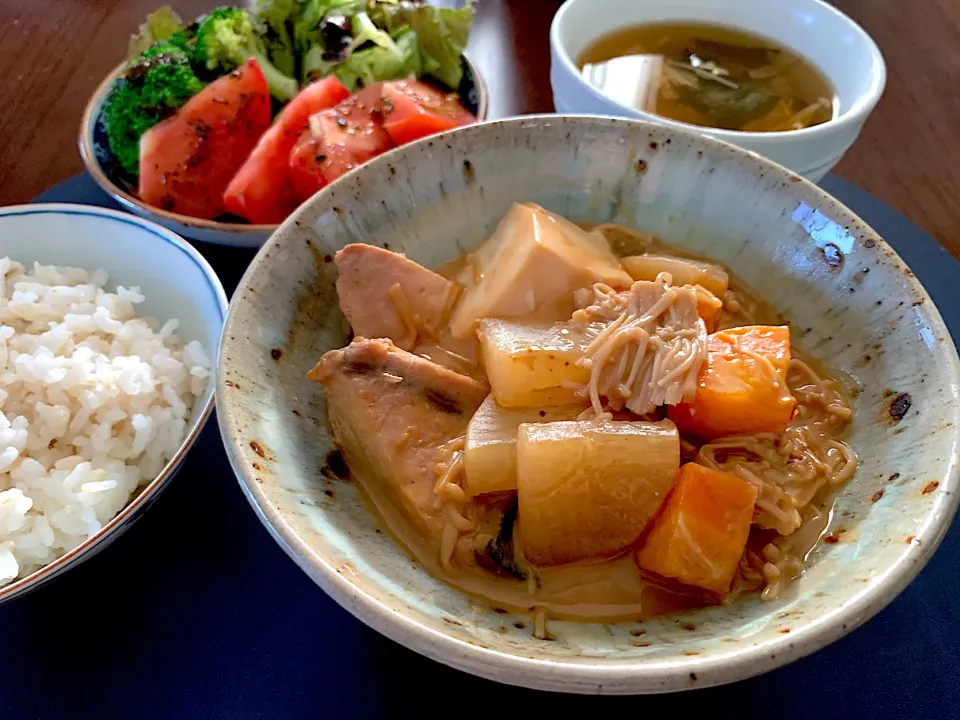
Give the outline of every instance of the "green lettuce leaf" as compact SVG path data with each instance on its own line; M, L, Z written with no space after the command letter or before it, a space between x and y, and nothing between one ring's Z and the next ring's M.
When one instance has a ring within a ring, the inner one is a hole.
M462 9L442 8L424 4L418 6L403 2L395 7L380 8L386 25L392 32L406 26L416 33L420 43L423 71L454 90L458 88L463 74L461 57L467 43L474 14L473 2L468 2Z
M426 74L452 89L457 89L462 79L462 54L467 42L475 8L471 0L461 9L435 7L422 0L302 0L294 32L294 44L299 54L301 76L307 81L334 73L350 87L403 77L414 73L418 76ZM399 48L401 38L405 46Z
M419 76L422 70L421 61L421 51L417 35L410 28L403 28L391 38L391 47L376 45L353 53L343 62L336 65L333 71L337 78L352 92L380 81L402 79L412 75Z
M305 53L318 39L318 34L320 26L326 16L330 14L340 14L348 17L365 10L369 0L302 0L299 14L294 23L294 42L298 49Z
M292 38L292 28L299 12L299 0L257 0L256 4L255 19L259 33L267 51L269 58L280 72L292 77L296 71L296 60Z
M356 49L369 42L381 48L389 51L399 58L401 53L393 39L388 32L377 27L364 11L353 15L351 22L353 39L346 53L350 54Z
M138 33L130 38L128 49L128 59L132 62L138 58L150 47L158 42L168 40L176 33L182 30L184 26L183 22L179 15L169 6L163 6L147 16L145 22L140 25Z

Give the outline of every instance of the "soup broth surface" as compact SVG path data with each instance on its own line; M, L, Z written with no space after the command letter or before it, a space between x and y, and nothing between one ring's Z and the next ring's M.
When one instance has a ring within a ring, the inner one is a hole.
M587 81L617 101L673 120L706 127L751 132L772 132L796 130L821 124L833 118L838 106L833 87L820 70L794 51L762 37L717 25L697 23L667 22L624 28L602 37L583 52L576 62Z
M774 601L802 574L811 551L829 529L835 497L857 471L857 453L844 441L853 418L856 387L850 378L825 367L798 347L783 316L729 270L659 238L621 225L576 223L532 203L515 203L491 237L433 272L396 253L356 242L337 253L339 303L356 336L347 347L327 352L307 376L325 389L330 431L354 480L383 526L432 576L499 610L531 614L534 636L549 640L547 620L638 621L758 594L761 600ZM591 268L584 276L572 273L577 264Z
M522 556L522 528L514 533L515 508L507 494L475 497L464 510L476 523L475 529L459 537L453 552L455 561L448 565L439 561L439 538L423 536L412 524L409 517L372 482L360 475L357 479L368 507L397 542L432 575L495 608L559 619L607 622L642 621L652 617L686 611L715 603L677 586L651 582L639 573L633 557L633 546L613 556L552 567L528 568L529 573L522 579L498 571L477 551L491 538L499 536L507 520L517 556ZM801 527L789 537L780 538L780 552L794 564L793 575L784 579L784 585L799 574L799 567L829 527L837 489L828 483L812 495L809 503L803 510ZM785 324L784 318L748 286L731 273L728 303L720 329L760 323L774 325ZM577 222L584 229L602 234L618 257L647 251L691 259L705 259L683 248L619 225ZM738 577L725 602L760 589L765 549L777 535L755 527L751 532ZM849 404L852 380L823 366L820 362L794 346L793 355L811 367ZM469 263L470 251L435 270L451 281L461 276ZM810 384L809 376L791 374L788 378L792 391ZM772 597L781 590L777 582Z

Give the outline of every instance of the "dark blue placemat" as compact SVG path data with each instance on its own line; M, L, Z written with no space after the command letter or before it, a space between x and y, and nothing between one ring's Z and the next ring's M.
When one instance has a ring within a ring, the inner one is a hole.
M379 636L337 606L286 557L251 512L228 465L214 420L209 424L171 487L119 542L40 591L0 607L0 718L111 718L124 719L209 718L392 717L416 712L426 717L491 717L521 712L563 717L576 712L734 713L742 718L947 718L960 716L960 530L951 532L930 564L902 595L864 627L817 654L766 675L724 687L673 695L636 698L566 697L502 686L454 671L415 654ZM829 177L822 185L856 212L893 245L929 290L956 338L960 336L960 295L953 286L960 277L960 265L931 238L877 199L836 177ZM231 293L253 252L210 246L199 246ZM37 199L113 206L86 175L63 183Z

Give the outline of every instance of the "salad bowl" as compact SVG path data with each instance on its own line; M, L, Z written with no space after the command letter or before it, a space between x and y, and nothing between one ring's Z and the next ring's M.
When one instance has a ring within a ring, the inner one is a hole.
M125 61L116 67L98 86L83 112L79 135L79 150L87 170L99 186L123 208L159 224L189 239L237 247L258 247L277 229L277 224L252 224L237 216L223 215L214 219L200 219L149 204L139 196L135 178L124 172L109 147L104 108L117 81L129 66ZM450 71L451 58L448 46L447 66L438 76L461 77L455 94L464 108L480 121L487 118L487 91L477 67L462 53L458 56L463 73ZM139 35L131 39L134 44L160 22L183 23L169 8L162 8L149 16ZM440 22L435 22L419 32L452 33ZM442 36L432 38L433 43L450 42ZM461 29L458 43L465 40L465 30ZM415 12L430 7L414 5ZM149 48L153 41L152 37L144 44ZM355 51L353 58L367 50ZM447 11L434 9L437 14ZM410 28L402 29L410 35ZM424 59L424 73L428 73ZM133 51L132 56L136 57L140 54ZM357 85L362 88L363 84L358 80ZM272 77L267 69L267 78Z

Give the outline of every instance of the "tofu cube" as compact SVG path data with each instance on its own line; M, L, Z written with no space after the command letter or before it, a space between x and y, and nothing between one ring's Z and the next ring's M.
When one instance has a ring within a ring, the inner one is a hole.
M600 281L619 289L629 288L632 280L611 251L607 242L601 235L589 233L569 221L534 204L514 204L502 220L493 234L471 257L475 282L470 285L451 319L451 330L456 337L472 337L480 319L490 317L521 317L549 321L568 320L575 308L574 292Z

